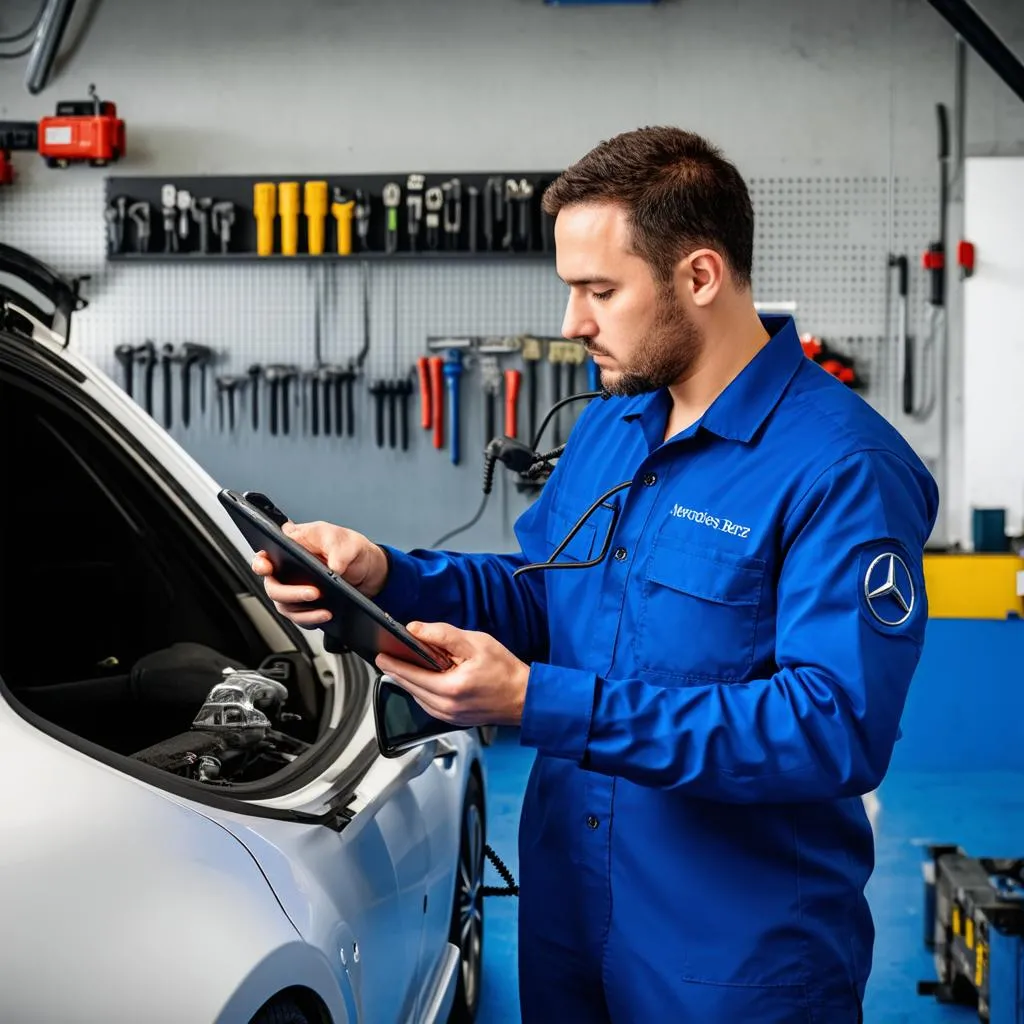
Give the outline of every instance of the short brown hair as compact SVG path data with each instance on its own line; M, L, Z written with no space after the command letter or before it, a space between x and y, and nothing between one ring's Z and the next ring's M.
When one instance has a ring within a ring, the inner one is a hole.
M634 251L648 262L658 280L670 281L675 265L688 251L705 246L721 253L741 287L751 283L754 219L752 205L745 182L735 166L725 158L717 148L698 135L673 127L646 127L617 135L601 143L562 173L545 191L541 202L545 212L554 217L563 207L575 204L609 202L623 205L628 213Z

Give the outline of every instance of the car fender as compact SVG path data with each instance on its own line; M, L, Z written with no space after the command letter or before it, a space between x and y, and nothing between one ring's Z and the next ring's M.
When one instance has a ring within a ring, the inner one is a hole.
M270 989L294 967L307 977L338 1021L350 1020L341 991L346 982L343 964L330 970L322 954L312 949L303 965L296 947L303 943L251 854L227 830L181 801L73 750L33 728L0 701L0 769L3 834L0 858L0 948L0 1017L5 1020L118 1021L216 1020L228 1007L233 1014L255 1012ZM269 979L258 975L258 964L273 968ZM246 991L260 1001L244 1007Z

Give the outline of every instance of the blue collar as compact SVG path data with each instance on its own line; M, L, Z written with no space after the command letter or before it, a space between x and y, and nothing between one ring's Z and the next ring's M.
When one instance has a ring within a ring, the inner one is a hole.
M700 427L721 437L746 442L751 440L777 405L789 383L806 358L793 320L790 316L764 315L760 319L771 338L715 400L701 418L685 434L690 435ZM664 418L672 404L666 388L657 392L626 399L620 416L627 421L640 419L646 434L664 429Z

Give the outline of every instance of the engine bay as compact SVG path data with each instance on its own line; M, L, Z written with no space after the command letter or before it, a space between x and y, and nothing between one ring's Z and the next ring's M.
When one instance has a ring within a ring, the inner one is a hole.
M256 670L238 670L226 667L200 707L190 729L133 754L135 759L192 780L217 785L256 781L288 765L309 748L310 744L282 730L282 726L301 720L301 715L285 710L289 695L288 689L280 682Z

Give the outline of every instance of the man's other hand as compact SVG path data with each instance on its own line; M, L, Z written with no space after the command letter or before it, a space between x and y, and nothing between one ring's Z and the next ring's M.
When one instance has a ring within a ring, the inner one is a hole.
M377 667L406 689L423 709L433 717L463 727L478 725L518 725L521 719L530 667L519 660L495 639L486 633L462 630L444 623L412 623L407 627L412 635L427 644L445 650L454 662L453 667L443 672L422 669L407 662L381 653L376 660Z
M324 522L297 524L288 521L282 528L285 534L300 544L341 577L367 597L373 597L383 589L387 578L388 564L384 551L360 533ZM331 619L331 613L324 609L310 609L309 604L321 598L316 586L283 584L273 576L273 568L264 550L253 557L252 570L263 578L266 592L274 602L278 612L305 628L321 627Z

